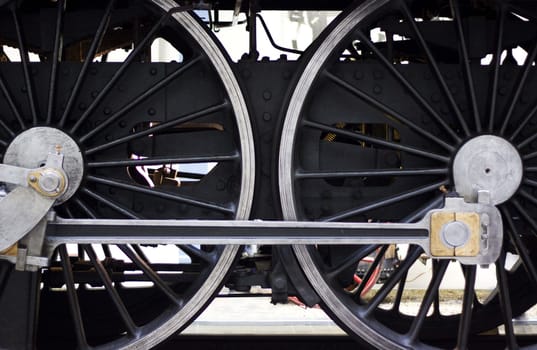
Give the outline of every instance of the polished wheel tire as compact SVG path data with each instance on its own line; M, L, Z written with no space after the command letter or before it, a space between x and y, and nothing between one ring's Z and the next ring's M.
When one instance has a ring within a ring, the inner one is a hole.
M485 270L424 256L420 247L400 245L391 269L374 291L362 293L366 283L354 283L353 277L359 263L374 252L379 252L362 280L366 281L393 247L382 245L360 246L294 246L295 253L307 277L323 301L325 309L349 333L376 347L384 349L428 348L440 340L449 347L465 348L471 345L475 335L503 325L507 347L517 348L517 339L511 319L535 304L537 283L535 247L537 230L535 193L536 189L535 114L537 107L534 64L537 53L535 27L537 23L535 10L525 2L496 1L481 3L458 1L375 1L363 2L343 13L314 44L303 64L284 114L279 160L280 195L284 217L288 220L367 222L418 222L429 210L441 207L445 196L464 196L467 201L476 201L476 189L489 190L493 202L502 212L504 239L503 250L495 266L496 283L485 292L476 289L476 280ZM408 288L418 261L429 261L430 276L425 294L419 296L418 311L405 310L405 302L416 299ZM444 295L449 276L455 276L466 287L457 297L460 302L455 310L447 310Z
M249 119L245 103L226 56L200 20L171 1L104 1L81 3L60 0L56 2L9 1L0 7L0 151L4 163L24 167L37 168L57 146L64 157L63 167L69 179L69 188L54 208L56 215L66 218L102 219L248 219L253 195L254 149ZM150 348L187 326L203 309L218 291L235 260L239 246L171 245L164 242L160 245L61 245L51 252L51 265L40 271L37 285L39 289L36 338L30 334L26 342L40 348L84 348L111 349ZM33 298L32 290L21 293L4 293L5 298ZM9 273L2 269L2 289L9 289ZM36 320L28 317L28 328ZM168 55L160 55L159 50L167 50ZM7 186L2 188L8 193L13 189Z

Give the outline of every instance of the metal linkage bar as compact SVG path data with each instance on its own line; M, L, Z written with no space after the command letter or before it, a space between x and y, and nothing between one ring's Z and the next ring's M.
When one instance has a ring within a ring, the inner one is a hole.
M96 220L58 219L48 225L47 239L50 244L75 243L155 244L160 243L181 244L188 243L211 244L350 244L405 243L424 244L428 242L429 232L426 220L416 224L378 223L341 223L278 221L240 221L168 220Z
M463 198L446 198L444 208L429 211L422 220L416 223L303 222L289 221L249 221L157 220L130 220L68 219L56 218L48 223L45 243L49 252L60 244L255 244L287 245L292 244L330 244L337 245L392 244L411 244L421 246L426 253L440 259L457 259L464 264L487 264L495 261L501 250L503 233L500 213L497 208L489 204L488 192L479 197L487 201L475 203L466 203Z

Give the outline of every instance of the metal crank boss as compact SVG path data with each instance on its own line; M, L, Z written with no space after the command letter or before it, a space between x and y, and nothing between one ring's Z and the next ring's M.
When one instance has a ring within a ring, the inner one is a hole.
M0 182L6 183L9 190L9 194L0 200L0 258L15 263L18 270L33 269L48 265L48 259L41 256L47 221L45 217L52 207L60 201L66 200L68 194L69 184L68 177L64 169L64 144L69 149L73 148L74 141L65 142L66 135L52 128L33 128L19 135L11 144L4 157L5 164L0 164Z

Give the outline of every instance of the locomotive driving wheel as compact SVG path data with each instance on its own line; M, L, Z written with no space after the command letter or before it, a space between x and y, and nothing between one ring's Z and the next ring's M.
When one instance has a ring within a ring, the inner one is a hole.
M460 196L469 202L476 202L478 191L487 191L490 200L502 213L504 238L500 257L488 271L497 281L484 295L475 281L483 271L474 264L463 264L425 256L419 246L398 246L398 260L381 285L368 294L361 293L366 286L352 281L359 262L375 251L379 252L362 280L367 280L379 265L390 246L295 246L294 250L307 277L323 301L325 309L348 332L381 349L428 348L440 337L449 347L468 348L477 334L502 326L507 348L514 349L520 346L512 319L534 305L537 300L536 237L537 233L536 128L535 60L537 55L537 19L535 9L517 1L375 1L362 2L342 14L310 49L285 111L279 162L280 195L285 218L291 220L417 223L429 210L441 207L445 197ZM429 260L432 272L425 293L419 297L419 312L405 310L405 301L413 299L408 286L417 261ZM443 293L449 276L455 276L464 286L456 311L448 310Z
M225 56L201 21L174 2L165 0L74 2L61 0L52 2L30 1L1 1L0 13L0 152L4 165L41 170L36 178L29 177L28 184L54 199L53 212L62 218L107 219L248 219L253 193L254 155L250 124L242 94ZM90 348L105 349L150 348L186 326L208 303L221 286L238 253L238 246L168 245L157 245L61 245L50 255L50 263L34 272L14 272L11 263L3 262L0 271L0 306L16 305L19 299L37 305L34 319L28 317L29 339L0 339L0 347L19 345L29 348ZM34 203L24 203L18 187L7 183L0 188L0 201L31 213ZM27 274L34 290L13 290L12 284L20 274ZM3 247L1 254L21 256L16 251L27 248L20 246ZM17 215L9 225L14 229L23 226L24 215ZM23 237L1 231L6 237L17 240ZM48 169L52 157L60 169ZM37 331L30 329L38 317ZM167 55L158 55L165 47ZM6 328L18 323L10 321Z

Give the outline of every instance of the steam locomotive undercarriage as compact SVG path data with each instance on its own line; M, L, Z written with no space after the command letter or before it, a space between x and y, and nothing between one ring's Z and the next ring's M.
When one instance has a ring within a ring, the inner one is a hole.
M286 302L290 294L310 305L320 303L327 313L361 344L383 349L430 348L440 338L451 347L471 348L480 334L502 326L506 347L513 350L528 344L513 328L513 319L537 303L537 93L535 64L537 56L537 11L533 1L484 0L246 1L177 2L172 0L34 1L0 0L0 289L0 348L15 349L81 348L112 349L151 348L190 325L223 286L242 293L255 285L271 288L273 302ZM277 46L261 14L272 9L290 11L290 17L313 11L342 11L305 50ZM402 311L411 269L422 260L430 264L432 272L417 313ZM247 23L249 47L240 60L233 62L214 32L240 22ZM456 313L444 312L443 286L455 268L463 287ZM298 60L260 58L257 39L263 34L282 52L297 55ZM476 282L484 266L494 270L494 287L484 292ZM164 57L154 52L157 41L173 53ZM233 14L224 22L223 13Z

